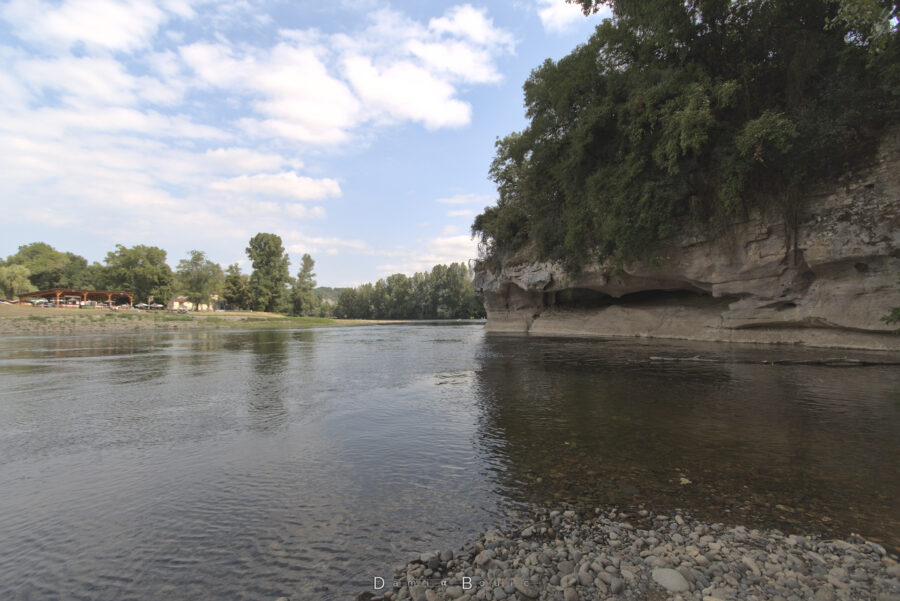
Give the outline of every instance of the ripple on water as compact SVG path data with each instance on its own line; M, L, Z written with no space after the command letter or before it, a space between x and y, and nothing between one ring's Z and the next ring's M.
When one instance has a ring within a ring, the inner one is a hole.
M572 341L532 338L486 337L479 327L385 326L334 330L189 333L116 337L17 338L15 344L0 340L0 550L0 598L135 599L257 599L300 594L324 599L343 598L371 585L371 575L391 576L391 567L416 552L457 546L526 502L637 503L687 506L696 513L805 530L832 516L827 528L857 531L900 542L900 521L893 501L900 493L898 467L882 459L900 454L900 377L895 370L765 366L746 362L770 355L753 348L618 341ZM650 355L692 356L705 353L745 362L713 364L655 363Z

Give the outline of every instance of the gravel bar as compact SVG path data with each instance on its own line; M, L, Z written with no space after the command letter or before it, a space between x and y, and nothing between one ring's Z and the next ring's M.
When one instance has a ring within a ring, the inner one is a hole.
M847 540L826 540L811 536L787 535L777 530L761 530L700 522L679 511L667 516L643 510L628 515L615 509L596 509L594 515L584 516L564 506L558 510L534 509L530 519L507 531L493 530L478 535L473 545L455 552L447 550L424 553L395 571L393 580L356 596L357 601L528 600L533 599L575 601L580 599L711 601L858 601L900 601L900 563L879 544L852 534Z

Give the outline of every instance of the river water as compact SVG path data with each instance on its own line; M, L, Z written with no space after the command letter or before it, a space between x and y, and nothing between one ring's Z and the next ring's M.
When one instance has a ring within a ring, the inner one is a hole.
M505 522L532 503L685 509L702 519L840 536L855 532L894 548L900 546L900 368L761 365L762 359L826 357L847 353L635 340L576 340L488 335L478 325L399 325L291 331L211 331L159 334L0 338L0 600L274 599L280 596L337 600L371 588L373 576L391 577L393 567L418 552L459 547L482 529ZM711 358L713 362L652 360L657 356Z

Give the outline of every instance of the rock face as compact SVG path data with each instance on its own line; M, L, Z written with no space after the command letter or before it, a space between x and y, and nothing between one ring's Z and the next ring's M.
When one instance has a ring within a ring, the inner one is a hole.
M558 263L507 265L497 274L482 267L476 270L475 287L484 297L490 331L583 336L634 336L765 343L784 343L900 351L900 338L880 319L900 304L900 127L887 132L870 166L845 175L834 187L809 192L805 210L795 231L771 215L757 213L714 236L683 235L663 244L657 264L634 262L617 271L604 264L589 265L577 276L568 275Z

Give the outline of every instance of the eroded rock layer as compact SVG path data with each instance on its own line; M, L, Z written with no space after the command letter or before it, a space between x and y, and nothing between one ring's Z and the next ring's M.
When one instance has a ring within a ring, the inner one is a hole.
M685 235L664 244L657 263L635 262L617 270L602 264L590 265L576 276L566 274L561 265L547 262L504 266L498 274L481 267L476 273L475 286L485 300L488 330L556 335L601 336L637 336L742 342L787 343L854 348L900 350L900 337L881 318L900 305L900 128L887 133L871 165L843 177L835 187L810 192L798 228L790 228L771 215L757 213L712 237Z

